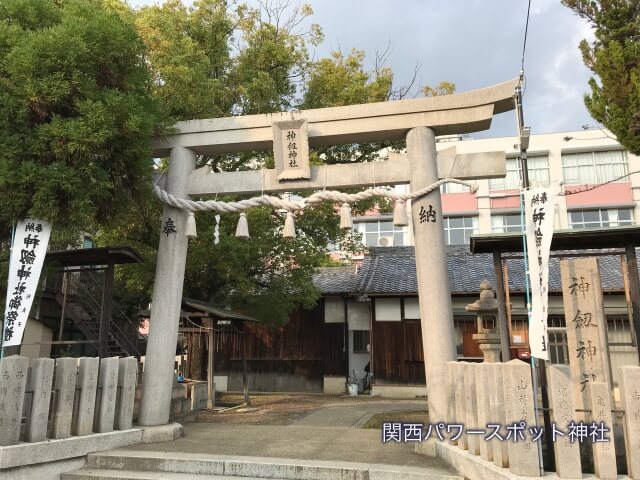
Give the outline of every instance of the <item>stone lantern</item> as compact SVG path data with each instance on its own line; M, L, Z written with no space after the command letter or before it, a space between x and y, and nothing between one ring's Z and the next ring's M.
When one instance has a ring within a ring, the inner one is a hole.
M477 333L472 336L473 340L477 342L484 358L484 362L493 363L500 361L501 345L500 335L497 329L497 324L498 302L492 289L491 285L487 280L483 280L480 285L480 298L473 303L466 306L466 311L471 312L476 312L477 316Z

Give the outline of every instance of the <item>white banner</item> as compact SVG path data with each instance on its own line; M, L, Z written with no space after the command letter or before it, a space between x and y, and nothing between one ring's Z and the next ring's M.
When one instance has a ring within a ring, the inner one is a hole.
M529 343L532 356L540 359L549 360L548 335L547 329L548 299L549 256L554 227L554 216L558 186L531 188L524 192L526 240L531 294L531 313L529 325Z
M51 224L42 220L27 219L17 222L11 256L4 318L2 343L2 347L20 345L30 310L33 302L46 253L51 231Z

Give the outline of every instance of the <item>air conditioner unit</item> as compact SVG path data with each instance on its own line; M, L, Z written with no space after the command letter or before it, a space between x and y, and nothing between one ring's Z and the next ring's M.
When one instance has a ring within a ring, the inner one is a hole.
M378 240L378 246L383 247L390 247L394 245L394 237L392 236L380 236Z

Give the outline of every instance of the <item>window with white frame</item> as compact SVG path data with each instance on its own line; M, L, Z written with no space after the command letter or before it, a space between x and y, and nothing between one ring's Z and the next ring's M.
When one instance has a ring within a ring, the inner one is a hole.
M475 233L478 233L478 216L457 216L455 217L444 217L445 242L450 245L462 245L470 242L470 236Z
M627 174L627 159L624 150L612 150L610 151L603 151L572 153L562 153L562 160L564 183L569 185L573 184L584 185L598 184L614 180Z
M522 217L520 213L506 213L502 214L495 214L491 216L492 232L496 233L519 232L523 231L522 221Z
M506 177L497 179L489 179L489 186L490 190L498 190L519 189L521 185L520 172L520 165L518 157L506 158ZM545 186L549 185L549 168L547 155L530 156L527 160L527 169L529 176L529 181L531 186Z
M595 228L614 227L634 224L633 217L633 208L621 208L619 209L604 209L574 210L568 212L568 217L570 228Z
M362 241L365 245L370 247L387 246L403 246L407 245L407 239L408 231L407 227L394 226L392 219L384 220L354 222L354 230L362 234Z

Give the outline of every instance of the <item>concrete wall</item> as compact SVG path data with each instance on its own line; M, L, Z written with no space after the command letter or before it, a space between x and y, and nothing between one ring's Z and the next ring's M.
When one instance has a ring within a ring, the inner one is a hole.
M342 376L324 376L323 381L323 393L328 394L344 394L346 390L345 389L345 378Z
M321 393L323 390L323 379L308 379L300 375L294 373L276 372L261 373L255 372L248 372L248 385L250 391L261 392L312 392ZM231 372L228 378L228 382L227 387L228 391L243 391L242 372Z
M22 345L20 348L20 355L25 356L31 359L45 357L50 357L51 349L51 344L46 344L42 345L41 342L51 342L53 338L53 331L34 318L29 318L26 324L23 339Z
M377 385L374 383L371 394L374 396L379 396L391 398L407 399L424 398L427 394L426 385Z
M350 300L347 310L349 334L349 373L351 376L355 370L356 379L362 379L365 374L364 369L369 361L370 357L368 353L354 353L354 330L363 331L361 330L369 331L370 327L370 311L367 303L358 303Z

